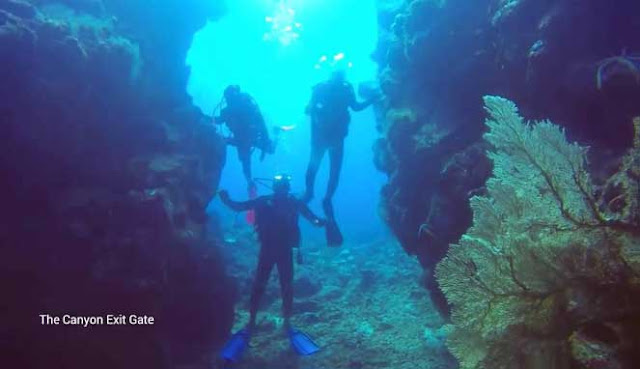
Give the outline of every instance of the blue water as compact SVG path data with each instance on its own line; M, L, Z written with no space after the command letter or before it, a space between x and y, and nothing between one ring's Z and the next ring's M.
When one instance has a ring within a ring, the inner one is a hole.
M275 173L284 172L293 175L293 191L301 194L304 190L304 177L310 149L310 125L304 109L309 99L313 85L327 78L334 67L330 66L335 59L348 67L348 78L356 88L359 83L376 79L377 67L370 57L376 46L378 34L375 0L281 1L236 0L228 3L228 13L220 20L208 24L195 35L187 60L191 70L188 92L205 114L212 115L225 87L230 84L239 84L243 90L252 95L260 106L268 126L296 126L293 130L281 134L276 154L259 163L259 153L253 155L253 176L271 178ZM374 168L372 145L377 136L373 111L368 109L362 112L353 114L350 133L345 142L345 157L340 185L334 199L336 215L347 240L366 240L386 235L386 229L378 215L379 190L386 178ZM234 199L246 199L246 183L243 177L235 148L229 147L220 187L229 190ZM328 157L326 157L317 178L315 199L311 204L312 209L322 215L319 200L323 196L328 175ZM274 19L279 16L290 24L295 32L271 32ZM229 215L215 200L209 207L214 211ZM320 237L318 232L309 232L309 227L302 227L309 237ZM268 193L268 189L260 188L261 194Z

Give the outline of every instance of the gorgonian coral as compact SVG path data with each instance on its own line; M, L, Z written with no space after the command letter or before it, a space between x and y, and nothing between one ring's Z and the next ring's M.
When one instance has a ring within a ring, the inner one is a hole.
M634 176L638 169L640 148L636 146L629 151L613 183L624 183L617 195L624 211L613 211L602 198L606 192L593 181L587 169L587 149L577 144L568 143L563 130L550 122L525 123L512 102L502 97L485 97L485 106L489 116L485 138L494 148L488 155L494 164L493 177L487 181L487 196L472 197L473 225L456 245L451 245L447 257L437 265L436 275L441 288L452 306L452 323L448 346L463 368L594 368L600 365L623 368L633 362L633 346L638 344L636 334L640 312L640 301L637 296L640 289L640 238L637 213L638 177Z

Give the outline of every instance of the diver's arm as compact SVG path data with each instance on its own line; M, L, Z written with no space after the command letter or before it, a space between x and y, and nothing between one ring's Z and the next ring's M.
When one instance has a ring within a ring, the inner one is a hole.
M370 106L373 102L373 100L370 100L362 102L358 102L354 100L354 102L350 105L351 109L357 112L361 111L365 109Z
M226 122L227 120L227 111L225 107L220 113L220 115L216 116L214 114L213 121L216 124L222 124Z
M353 86L349 85L349 107L354 111L358 112L363 110L370 106L374 101L373 99L362 102L358 102L354 91Z
M224 205L235 211L246 211L251 210L255 208L257 204L257 200L252 200L241 202L235 201L230 199L228 192L224 190L219 192L220 198Z
M299 203L299 208L300 214L315 226L320 227L324 226L325 222L325 221L317 216L310 210L306 204L301 201Z
M354 99L351 105L351 109L357 112L361 111L367 108L374 103L374 99L367 100L362 102L358 102L354 97Z
M318 87L317 85L313 87L312 91L312 95L310 100L305 109L305 114L310 115L312 114L315 107L317 103L317 91Z
M352 87L351 89L350 96L350 108L354 111L358 112L363 110L370 106L374 101L374 99L367 100L363 102L358 102Z

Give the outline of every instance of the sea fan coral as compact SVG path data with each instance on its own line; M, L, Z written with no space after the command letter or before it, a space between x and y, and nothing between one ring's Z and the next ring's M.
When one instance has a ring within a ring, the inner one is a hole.
M473 225L456 245L451 245L447 257L437 265L436 275L441 288L452 305L452 330L447 344L463 368L591 368L593 363L607 363L606 367L628 367L636 354L628 348L638 344L634 333L640 313L640 302L637 296L640 288L640 239L636 211L637 191L620 191L620 200L631 210L614 213L600 197L601 192L587 171L586 148L567 141L563 130L550 122L525 123L512 102L502 97L485 97L486 109L490 116L486 123L489 129L484 138L495 148L488 154L494 164L493 176L487 183L488 196L472 197L471 204L474 215ZM639 149L635 146L629 152L617 176L637 185L638 178L628 174L637 170L638 162L629 158L636 157ZM607 356L575 355L587 343L592 347L596 343Z

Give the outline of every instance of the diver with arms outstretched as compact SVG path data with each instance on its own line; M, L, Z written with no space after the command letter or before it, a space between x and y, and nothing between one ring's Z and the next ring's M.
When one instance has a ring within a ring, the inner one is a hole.
M293 249L297 250L297 262L302 264L302 257L300 251L300 230L298 224L299 214L304 217L317 227L322 227L325 222L312 213L305 203L290 194L290 177L286 175L277 175L273 181L273 194L268 196L262 196L252 200L241 202L231 200L227 191L220 191L220 198L225 205L236 211L255 211L256 215L255 225L261 246L259 256L258 264L250 298L250 319L248 325L243 329L235 333L222 351L222 357L226 360L234 362L238 360L247 346L251 334L255 328L259 302L265 290L272 269L277 266L283 303L282 308L285 330L289 336L293 348L301 355L309 355L319 350L318 346L307 336L300 331L292 328L290 322L293 305Z

